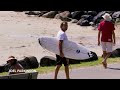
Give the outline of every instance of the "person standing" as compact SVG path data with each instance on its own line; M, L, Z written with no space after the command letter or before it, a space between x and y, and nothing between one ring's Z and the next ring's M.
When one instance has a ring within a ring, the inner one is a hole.
M107 68L107 60L110 56L112 51L113 43L115 46L116 42L115 35L114 29L115 31L115 27L113 23L112 22L112 16L111 18L110 14L106 13L102 16L104 20L100 22L99 26L98 27L99 32L98 33L98 46L101 44L103 52L103 59L102 63L105 69ZM100 39L101 36L101 41Z
M63 63L65 67L66 78L69 79L70 79L69 74L69 65L68 61L64 55L63 51L63 47L62 46L64 41L69 39L67 37L67 36L65 32L67 31L68 27L68 23L66 22L62 22L60 26L61 30L59 31L57 35L57 39L59 40L58 45L59 50L60 54L61 55L56 55L57 62L56 65L55 74L54 79L57 79L57 77L59 70L62 65Z
M9 75L12 74L25 73L24 70L23 66L19 63L18 63L17 59L13 56L9 56L7 62L8 65L10 66L9 71Z

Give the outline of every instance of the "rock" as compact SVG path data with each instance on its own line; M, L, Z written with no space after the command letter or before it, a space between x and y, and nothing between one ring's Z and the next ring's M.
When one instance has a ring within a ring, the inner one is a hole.
M90 26L90 25L89 21L84 19L83 17L82 19L80 19L77 23L77 25L84 26Z
M40 67L39 66L39 64L36 58L37 57L32 56L30 57L26 57L22 60L17 61L26 69L32 69Z
M58 14L56 14L55 19L61 19L63 21L71 21L73 19L69 18L71 14L70 13L69 11L65 11L63 12L62 12Z
M71 12L72 19L75 19L80 20L81 16L86 13L83 12L85 11L73 11L75 12Z
M0 65L0 73L5 72L5 66L4 65Z
M56 19L60 19L61 18L60 14L56 14L54 18Z
M32 15L38 15L42 12L38 11L25 11L25 14Z
M59 14L63 12L65 11L58 11L58 15Z
M40 66L44 67L45 66L55 66L56 64L56 58L55 58L51 56L43 56L45 57L41 58L40 62ZM69 64L80 64L80 60L68 59L69 60Z
M90 23L93 19L93 16L89 15L83 15L80 17L85 19L83 20L88 20Z
M97 14L97 12L95 11L88 11L87 14L92 16L96 16Z
M39 16L39 17L48 12L50 11L25 11L25 14L30 15L35 15Z
M58 12L56 11L51 11L49 12L44 14L41 16L48 18L54 18L55 16Z
M32 56L31 57L27 57L24 59L27 63L29 65L30 69L38 68L39 66L39 64L36 57Z
M120 11L116 11L118 12L114 12L112 15L112 19L113 18L115 19L120 18Z
M110 57L120 57L120 48L117 48L117 49L113 51Z
M69 60L69 64L80 64L80 60L70 59Z
M66 17L70 17L71 15L72 14L68 11L63 11L65 12L61 12L60 15L61 17L65 18Z
M107 12L105 11L101 11L103 12L99 12L93 19L93 22L96 24L100 23L100 20L104 18L101 17Z
M45 66L55 66L56 64L56 58L49 56L43 56L45 57L41 58L40 62L40 66L44 67Z
M61 17L60 19L63 21L68 21L68 22L72 20L71 18L67 17Z
M25 59L21 60L18 60L18 64L19 62L23 67L25 69L30 69L30 67L26 61L25 60Z
M71 23L77 23L79 21L76 19L72 19Z

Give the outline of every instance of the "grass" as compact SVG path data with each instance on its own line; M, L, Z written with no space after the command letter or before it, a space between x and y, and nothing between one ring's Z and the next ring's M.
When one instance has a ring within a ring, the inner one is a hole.
M74 69L82 67L86 67L93 66L101 65L102 59L100 56L99 59L96 61L84 62L80 62L80 64L71 64L70 66L70 70L71 68ZM32 69L38 71L40 74L52 72L54 72L55 68L55 66L47 66L43 67L40 67L36 69ZM109 58L108 60L108 64L116 63L120 63L120 57L118 58ZM9 74L6 72L2 72L4 73L0 73L0 75L5 75ZM64 66L62 66L60 70L64 70Z

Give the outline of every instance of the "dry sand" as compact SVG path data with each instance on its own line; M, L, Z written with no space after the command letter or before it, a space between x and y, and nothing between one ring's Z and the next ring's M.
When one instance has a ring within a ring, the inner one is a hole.
M2 64L6 63L8 56L13 55L19 60L23 58L25 56L36 56L39 62L41 58L46 55L51 56L55 56L54 53L48 52L50 51L45 50L39 45L38 41L38 37L41 36L51 36L55 37L60 28L59 27L61 20L45 18L32 16L28 16L26 15L22 12L4 11L0 11L0 64ZM97 46L97 35L98 31L93 29L90 25L90 27L80 27L79 25L73 24L70 21L69 23L69 27L67 33L69 39L81 44L82 44L86 47L92 51L96 52L98 56L101 56L102 52L101 47L99 46ZM120 35L120 26L118 26L117 28L116 26L116 31L117 43L114 49L118 48L120 44L120 39L119 41Z

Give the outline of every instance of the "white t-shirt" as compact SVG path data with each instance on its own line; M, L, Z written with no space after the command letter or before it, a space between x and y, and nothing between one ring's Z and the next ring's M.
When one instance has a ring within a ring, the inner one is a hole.
M58 40L68 40L66 33L64 31L60 30L57 35Z

